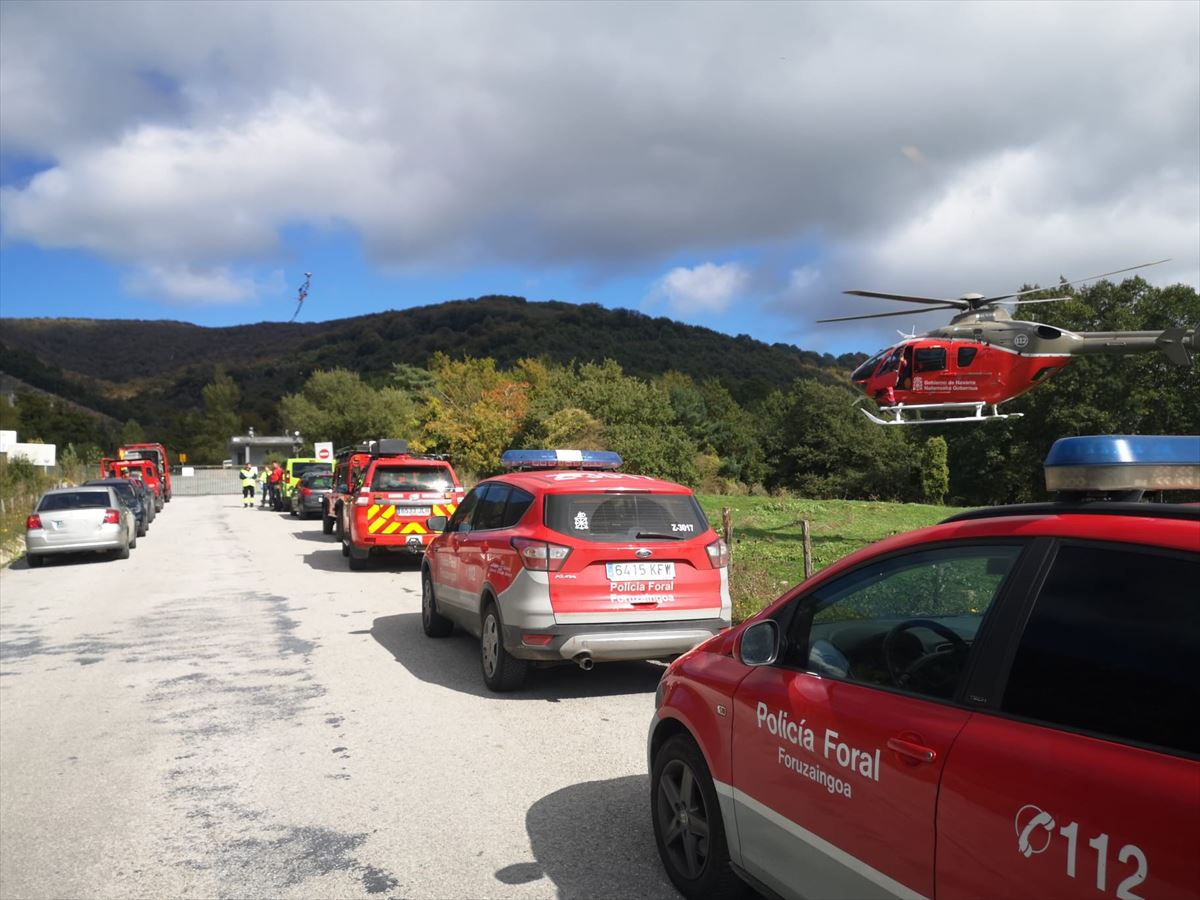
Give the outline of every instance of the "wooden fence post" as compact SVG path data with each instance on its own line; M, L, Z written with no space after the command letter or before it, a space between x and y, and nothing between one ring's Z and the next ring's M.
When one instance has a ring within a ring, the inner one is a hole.
M806 518L802 520L802 535L803 555L804 577L806 581L812 573L812 554L810 524L809 520Z
M722 532L729 556L729 567L732 568L733 560L733 537L732 512L729 507L722 508Z

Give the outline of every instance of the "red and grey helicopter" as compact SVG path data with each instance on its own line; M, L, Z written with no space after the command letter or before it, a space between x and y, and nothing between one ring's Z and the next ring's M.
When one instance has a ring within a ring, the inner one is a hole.
M926 305L924 309L877 313L818 320L823 323L907 315L938 310L958 310L948 325L908 337L874 355L851 374L852 382L880 406L881 417L862 409L869 419L879 425L907 425L989 421L1022 415L999 412L999 405L1017 397L1049 379L1070 362L1073 356L1098 353L1125 354L1160 351L1173 363L1190 366L1197 343L1197 329L1173 328L1160 331L1076 332L1015 318L1002 304L1012 305L1063 301L1070 298L1019 299L1029 294L1046 292L1044 287L989 298L972 292L950 300L851 289L846 294ZM1162 260L1058 284L1059 288L1167 262ZM922 418L929 414L943 414L942 418Z

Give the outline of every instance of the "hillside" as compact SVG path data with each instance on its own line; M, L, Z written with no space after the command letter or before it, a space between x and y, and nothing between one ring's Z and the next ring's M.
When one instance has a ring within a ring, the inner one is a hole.
M741 401L800 377L837 378L855 359L838 359L778 343L772 345L633 311L558 302L530 302L518 297L493 296L317 323L271 323L215 328L167 321L60 319L3 319L3 371L42 389L77 399L118 418L135 417L148 425L175 411L199 406L199 390L219 364L233 375L252 406L267 409L284 393L296 390L315 368L345 367L359 372L370 381L384 378L394 362L424 365L437 350L453 356L493 357L502 367L528 356L545 356L559 362L616 359L628 373L646 378L673 369L700 378L719 377Z

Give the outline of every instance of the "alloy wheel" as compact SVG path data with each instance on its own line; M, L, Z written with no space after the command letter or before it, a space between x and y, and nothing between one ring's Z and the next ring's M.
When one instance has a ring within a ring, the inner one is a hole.
M656 808L664 847L677 871L689 880L699 879L703 873L707 862L709 849L709 817L704 798L691 768L683 760L675 759L666 765L660 777Z

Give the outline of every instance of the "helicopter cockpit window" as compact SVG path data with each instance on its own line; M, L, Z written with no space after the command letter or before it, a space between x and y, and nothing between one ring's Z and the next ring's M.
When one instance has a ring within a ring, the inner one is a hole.
M896 347L880 369L877 374L882 375L888 373L897 369L899 365L904 347Z
M945 347L926 347L915 350L915 372L923 372L940 371L945 369L947 353Z
M957 351L957 367L962 368L969 367L974 360L979 349L975 347L960 347Z
M888 351L886 349L873 356L854 370L851 376L852 381L861 381L869 378Z

